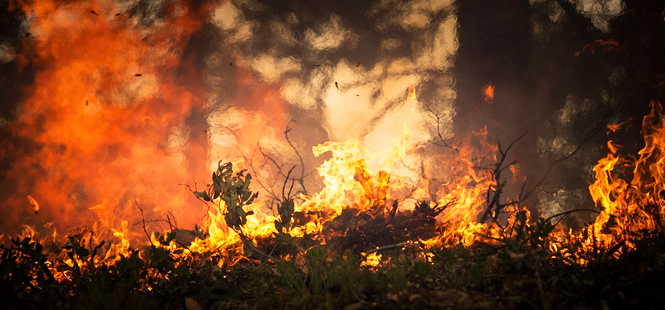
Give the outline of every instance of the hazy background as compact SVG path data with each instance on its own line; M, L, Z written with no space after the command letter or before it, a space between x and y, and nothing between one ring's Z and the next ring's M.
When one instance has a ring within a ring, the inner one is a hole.
M321 186L313 169L325 159L312 156L312 146L328 141L359 139L373 152L384 150L400 140L406 129L421 155L447 151L431 142L460 142L487 125L490 140L506 145L525 134L512 151L521 161L521 175L529 177L528 188L535 190L529 205L547 215L590 204L587 187L593 164L607 153L605 125L637 117L631 126L637 126L650 100L662 100L663 88L657 74L663 71L663 43L664 5L655 1L452 1L350 1L303 1L249 0L208 2L186 1L39 1L32 3L2 0L0 22L0 145L1 202L0 231L14 233L23 224L43 225L54 220L62 229L98 218L127 218L130 229L140 215L135 205L142 205L151 219L173 214L181 226L193 226L206 212L183 184L202 186L219 160L245 162L265 189L281 188L284 173L294 164L310 194ZM627 151L639 147L639 137L626 131ZM481 89L490 83L496 88L494 100L486 100ZM408 88L415 87L418 101L407 101ZM26 195L40 203L38 215ZM104 224L116 228L123 223L116 221Z

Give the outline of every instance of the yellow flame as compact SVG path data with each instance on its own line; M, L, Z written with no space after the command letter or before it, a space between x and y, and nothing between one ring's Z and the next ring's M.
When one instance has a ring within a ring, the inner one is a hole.
M360 266L375 267L380 266L381 262L382 255L377 252L373 252L373 253L368 254L362 262L361 262Z
M665 222L665 201L661 195L665 187L665 130L663 126L662 108L660 104L652 101L650 113L644 117L642 129L644 134L645 146L638 153L639 157L635 159L625 159L610 153L595 165L595 182L588 187L593 200L602 210L592 226L592 235L587 237L585 241L590 247L593 242L597 246L610 246L623 241L628 249L635 248L628 237L639 234L642 230L651 231ZM632 179L628 179L614 169L619 165L632 167Z
M34 207L34 212L37 213L38 213L40 206L39 208L39 203L32 197L29 195L27 195L27 197L31 205L32 204Z

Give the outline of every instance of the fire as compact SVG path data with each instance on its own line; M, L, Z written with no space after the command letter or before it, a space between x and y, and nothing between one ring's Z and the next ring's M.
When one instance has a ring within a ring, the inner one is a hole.
M323 188L318 192L308 196L303 194L296 198L294 209L296 213L310 215L305 223L301 223L288 232L291 236L321 235L325 226L348 209L378 217L386 217L418 208L423 207L440 211L431 218L439 223L436 235L421 236L423 245L456 244L470 245L479 240L499 237L502 232L497 225L478 222L486 206L486 192L497 184L489 171L477 168L496 160L497 147L487 141L487 129L475 133L478 147L460 146L421 164L430 166L423 171L437 171L441 178L436 179L431 176L420 176L414 179L399 172L406 170L404 158L415 155L420 145L409 137L409 132L405 129L402 138L392 147L377 153L370 152L357 138L342 142L326 142L312 148L314 156L331 155L316 169L323 181ZM226 253L242 251L239 246L243 241L241 234L256 242L275 233L274 221L278 218L266 211L266 202L258 200L247 206L245 212L252 215L247 217L247 224L239 231L229 228L225 217L227 213L225 203L218 198L211 201L215 208L211 208L204 226L207 231L207 238L198 238L189 246L188 251L204 253L212 248L221 249ZM374 267L379 263L381 255L376 252L371 254L363 264ZM228 256L218 263L233 265L239 259ZM413 86L405 100L416 100ZM510 217L518 210L514 207L503 211ZM517 174L519 169L512 167L512 173ZM318 240L324 240L327 236L318 236Z
M592 236L587 238L587 244L598 243L602 246L609 247L624 244L627 250L635 247L633 241L649 231L654 231L658 228L662 229L665 219L665 201L661 194L665 187L665 130L663 123L662 107L659 103L651 101L651 112L643 118L642 129L645 145L638 153L638 158L615 156L613 152L600 160L594 168L596 181L588 187L594 202L603 210L592 225Z
M147 243L166 247L187 246L184 256L218 249L228 254L218 264L234 264L238 258L227 253L242 252L243 235L256 242L275 233L274 222L277 218L266 197L260 197L243 210L251 213L241 231L228 227L226 206L217 199L217 208L202 209L184 184L195 175L206 175L206 154L222 157L230 155L209 149L205 138L221 136L218 132L202 134L186 119L195 112L209 112L209 119L218 111L206 111L205 84L184 51L192 34L203 27L209 8L184 1L172 1L165 5L159 20L140 21L128 14L130 8L109 0L60 4L53 0L35 1L12 1L12 9L19 9L31 16L30 37L25 43L35 52L21 56L22 65L38 67L34 84L25 92L25 101L17 120L7 127L14 138L35 146L9 145L19 158L8 173L8 179L16 180L16 194L7 201L11 211L8 221L25 221L31 229L48 230L52 239L73 236L86 248L95 247L105 240L103 261L112 262L138 244ZM486 203L485 193L497 183L487 171L479 168L496 158L496 147L488 142L486 129L476 133L477 147L460 146L431 158L422 158L418 153L426 139L412 135L403 124L403 136L385 150L370 152L360 139L322 143L312 148L315 156L331 155L316 171L324 181L320 192L295 197L295 213L312 215L305 222L288 232L294 236L320 234L324 226L349 208L378 217L413 210L419 205L439 211L429 217L440 222L438 235L420 235L425 244L471 244L481 238L499 233L492 224L478 222ZM235 128L248 121L242 136L229 138L241 154L249 154L266 133L263 127L282 128L288 123L286 108L280 98L279 84L254 83L249 70L236 65L235 69L240 84L239 97L248 98L246 106L226 110L214 119L234 119L222 125ZM185 226L192 226L204 216L201 234L188 244L176 245L174 240L161 244L166 233L152 234L167 225L171 232L177 231L176 218ZM415 84L408 88L404 111L415 113L418 104ZM483 92L492 100L495 88L490 83ZM250 163L234 157L235 167L249 167ZM0 156L9 156L4 149Z
M494 98L495 86L493 86L491 81L483 87L482 91L485 97L485 101L488 103L492 102Z
M381 263L382 255L377 252L374 252L369 254L364 258L366 259L361 262L361 266L365 266L370 267L370 268L379 266Z
M29 199L30 204L34 206L34 210L35 214L37 214L39 210L39 204L32 196L28 195L27 194L28 201Z
M608 131L608 135L610 130L613 133L617 132L620 128L629 128L633 119L632 117L622 122L615 124L609 124L607 125Z
M609 150L611 154L615 154L616 152L622 148L622 146L614 143L613 142L612 140L608 140L607 144L608 150Z
M191 34L203 25L200 15L207 9L172 1L163 8L162 20L146 25L129 16L129 8L109 0L67 2L43 1L10 1L12 9L20 9L30 16L29 35L25 42L31 52L23 54L20 59L22 65L38 68L33 86L25 90L25 100L16 120L6 127L17 143L2 146L0 157L18 156L7 175L16 193L6 201L5 223L18 222L28 223L40 228L52 221L55 229L64 231L85 223L99 222L96 233L125 242L141 234L130 234L140 221L136 204L142 205L150 219L170 212L187 225L200 221L200 216L182 210L185 205L197 205L188 190L180 184L205 171L205 157L199 163L188 160L205 154L205 139L190 139L191 130L185 123L192 110L202 109L203 101L200 80L191 74L189 61L181 61L182 52ZM35 207L27 213L25 196L29 194L29 203ZM149 228L156 229L154 222L149 222Z
M113 1L100 1L62 5L47 1L13 3L39 20L31 25L35 53L22 59L25 65L40 66L34 86L28 90L23 111L8 129L15 138L35 144L34 149L11 145L21 156L8 175L17 182L17 195L7 202L13 211L11 220L28 218L35 226L25 225L23 236L36 236L35 227L47 227L53 240L63 237L59 231L79 226L65 235L70 239L57 259L70 267L88 263L67 255L75 245L93 249L110 239L94 262L113 263L146 237L152 247L181 248L183 257L219 251L218 266L233 265L248 255L243 245L254 244L281 232L274 223L280 218L264 195L240 207L247 220L240 225L228 224L232 206L220 197L208 197L208 210L188 211L199 203L181 182L204 172L207 163L191 161L208 153L204 135L197 139L186 119L194 111L205 110L202 85L181 58L189 36L203 25L199 17L208 9L174 2L163 11L166 21L148 27L117 12L125 10ZM386 219L402 214L423 212L421 219L434 221L435 232L419 235L411 242L426 246L472 245L480 241L489 242L514 234L503 226L531 215L521 203L499 204L497 192L504 190L503 179L512 179L514 184L526 181L517 163L510 164L501 178L494 170L502 151L488 139L487 127L472 133L467 144L454 145L433 155L422 156L424 140L414 138L404 123L403 135L391 147L373 153L358 139L326 142L312 147L313 156L331 156L316 169L324 185L319 192L288 197L294 212L304 218L285 232L294 237L310 236L325 243L324 228L347 210ZM566 235L582 241L587 247L635 247L631 238L665 226L665 202L661 194L665 189L665 135L661 105L652 101L651 112L643 121L645 145L636 158L617 156L621 146L610 140L606 143L610 153L594 166L595 182L588 187L592 198L601 211L587 234ZM238 68L242 95L253 100L243 109L229 108L218 119L237 115L228 127L251 123L244 136L231 139L241 154L248 154L267 132L263 127L269 121L274 128L290 124L276 85L253 85L250 74ZM199 222L199 214L205 214L200 233L187 244L177 244L175 239L164 241L165 234L144 236L159 228L149 219L166 213L170 233L178 233L172 218L184 219L185 225ZM376 267L383 261L377 249L364 257L363 266ZM617 41L600 41L583 49L593 53L596 48L619 49ZM486 103L494 101L495 87L491 81L482 88ZM410 85L405 101L412 107L417 107L416 86ZM252 164L239 158L232 165L241 169ZM67 17L93 11L75 22ZM68 31L74 22L81 23L79 31ZM507 188L508 201L520 201ZM560 248L552 242L549 249L556 253ZM244 112L261 115L243 119ZM258 112L273 109L273 117ZM606 127L614 133L621 124ZM79 227L83 223L93 223L91 227ZM34 215L25 211L28 203Z

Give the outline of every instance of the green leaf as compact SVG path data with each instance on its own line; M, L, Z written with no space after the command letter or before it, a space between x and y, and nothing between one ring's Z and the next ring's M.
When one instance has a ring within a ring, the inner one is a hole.
M213 187L215 191L215 196L219 196L218 193L222 191L221 181L219 177L216 173L213 173L212 177L213 181Z
M199 198L203 198L206 201L211 201L210 197L208 196L207 192L203 191L199 192L194 192L195 197Z

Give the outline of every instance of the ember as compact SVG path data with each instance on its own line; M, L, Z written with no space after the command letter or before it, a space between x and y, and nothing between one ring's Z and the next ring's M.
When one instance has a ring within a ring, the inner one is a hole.
M492 102L494 100L494 96L495 88L490 81L488 84L486 84L483 88L483 93L485 96L485 101L488 103Z

